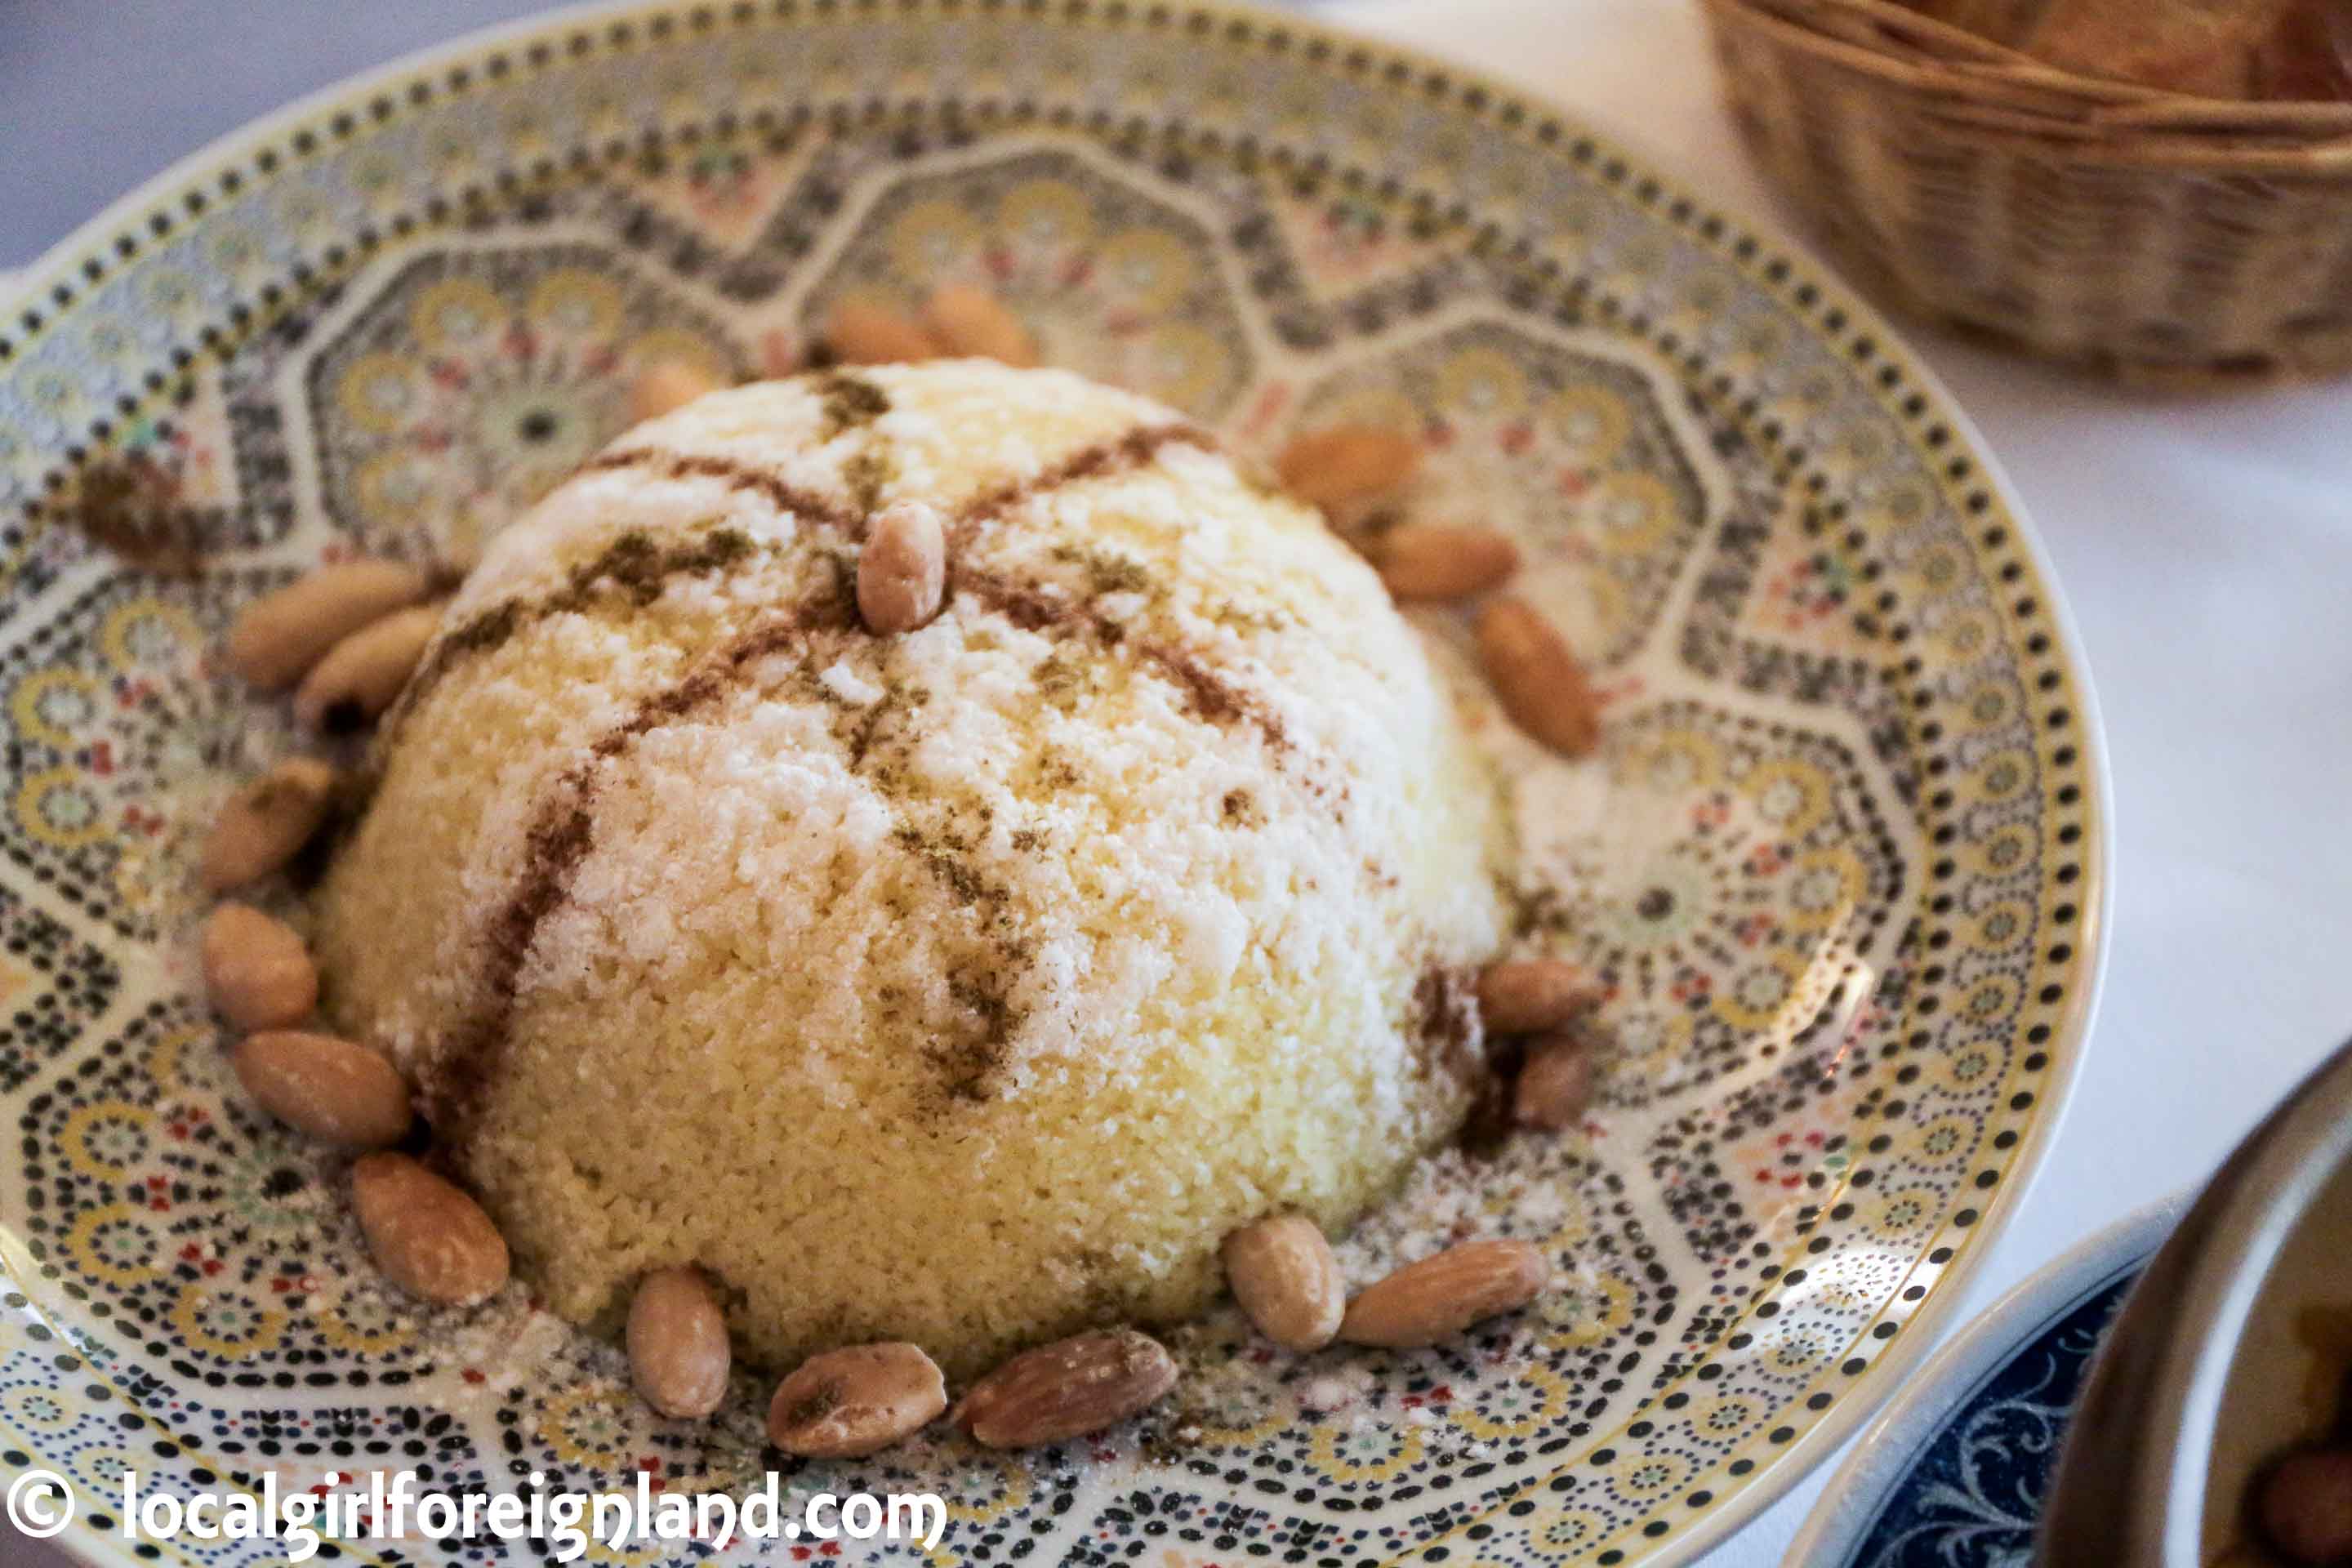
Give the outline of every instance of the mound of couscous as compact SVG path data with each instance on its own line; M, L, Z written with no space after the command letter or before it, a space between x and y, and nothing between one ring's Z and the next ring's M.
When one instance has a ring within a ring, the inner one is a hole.
M1462 1121L1479 1065L1465 978L1502 942L1500 809L1439 684L1375 576L1307 510L1255 486L1169 410L1059 373L956 362L809 376L714 395L632 432L493 542L379 738L370 798L320 899L319 950L335 1016L410 1075L438 1134L551 1308L577 1320L610 1319L649 1269L695 1262L721 1282L742 1351L780 1366L833 1344L909 1339L956 1375L1087 1323L1181 1319L1218 1291L1217 1244L1234 1226L1280 1208L1342 1226ZM858 618L857 558L877 510L911 501L937 509L950 550L945 606L920 630L880 637Z

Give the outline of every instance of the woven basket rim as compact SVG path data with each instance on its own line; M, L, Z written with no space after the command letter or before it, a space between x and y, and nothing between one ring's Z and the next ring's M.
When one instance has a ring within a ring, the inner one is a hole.
M2352 172L2352 103L2222 100L2087 76L2049 64L1886 0L1704 0L1720 19L1759 30L1823 63L1897 89L1965 133L2051 142L2076 160L2273 174L2331 175ZM1919 43L1916 49L1871 46L1846 35L1857 31ZM1833 18L1852 25L1832 33L1811 18Z

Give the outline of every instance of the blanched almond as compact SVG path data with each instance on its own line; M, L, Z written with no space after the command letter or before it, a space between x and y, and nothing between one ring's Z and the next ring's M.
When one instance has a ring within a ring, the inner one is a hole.
M323 826L332 807L338 775L330 765L315 759L294 758L282 761L233 795L224 807L205 843L200 864L200 879L206 891L221 892L258 880L289 864Z
M912 363L940 357L941 346L917 321L890 308L851 295L835 301L827 315L824 334L824 344L837 362L855 364Z
M1594 1073L1593 1058L1587 1043L1569 1034L1555 1034L1532 1043L1514 1088L1513 1116L1520 1125L1553 1131L1569 1130L1578 1125L1591 1102Z
M719 388L721 383L702 366L684 361L667 360L652 363L639 371L629 387L628 416L632 425L666 415Z
M395 612L347 637L322 658L302 681L295 700L296 718L306 727L331 734L347 734L377 718L391 707L421 659L443 616L440 605L425 604Z
M373 1258L393 1284L438 1304L468 1306L487 1300L505 1286L509 1271L509 1247L487 1214L471 1196L406 1155L386 1152L365 1155L352 1169L354 1207Z
M315 1007L319 990L319 974L300 936L285 923L249 905L227 902L214 910L205 921L200 939L200 955L209 999L215 1011L232 1026L240 1030L284 1028L305 1020Z
M226 661L232 671L262 689L276 690L291 685L335 645L364 626L424 599L431 589L426 574L415 567L389 561L360 561L320 569L248 605L235 621L225 644Z
M943 598L946 571L944 530L938 510L922 501L896 502L877 514L859 559L856 593L862 620L871 631L887 636L912 631L929 623L939 613Z
M954 1419L980 1443L994 1448L1014 1448L1046 1445L1097 1432L1141 1411L1169 1393L1179 1374L1172 1358L1156 1341L1132 1329L1082 1334L1027 1352L1004 1363L974 1385L960 1404Z
M1303 501L1328 510L1342 508L1402 487L1417 472L1421 458L1420 444L1410 436L1391 429L1359 424L1341 424L1294 437L1276 459L1276 469L1285 488Z
M1522 1240L1488 1240L1460 1245L1403 1268L1360 1293L1349 1305L1339 1336L1349 1343L1392 1348L1417 1348L1437 1343L1486 1319L1526 1306L1549 1284L1550 1267L1539 1250Z
M1393 598L1402 603L1452 601L1499 585L1517 571L1519 562L1518 547L1507 536L1490 529L1405 522L1380 536L1376 556L1379 572Z
M1259 1220L1227 1236L1220 1249L1228 1281L1239 1305L1257 1329L1283 1348L1302 1352L1321 1349L1336 1336L1345 1308L1344 1282L1337 1258L1318 1226L1301 1215L1281 1215Z
M1482 664L1501 705L1516 724L1534 739L1564 756L1576 757L1589 752L1599 741L1599 706L1582 670L1565 641L1529 604L1512 595L1489 600L1477 617L1476 640Z
M869 1455L907 1436L936 1418L947 1407L945 1386L940 1369L918 1345L894 1342L841 1348L810 1358L781 1383L771 1403L766 1425L770 1441L787 1453L808 1458L853 1458Z
M1558 1027L1589 1005L1592 998L1573 964L1554 959L1496 961L1479 971L1475 988L1483 1022L1487 1033L1500 1035L1528 1034Z
M1029 368L1040 363L1034 340L1018 317L993 294L972 284L950 284L933 292L926 304L924 324L929 334L951 354L989 358L1016 368Z
M269 1114L307 1134L346 1148L381 1149L399 1142L410 1127L412 1112L408 1088L390 1061L363 1047L333 1036L309 1031L274 1030L249 1035L236 1049L233 1065L239 1080Z
M626 1324L625 1343L635 1387L659 1414L677 1418L697 1418L712 1414L725 1397L732 1355L723 1309L707 1277L695 1267L674 1267L649 1273L635 1289Z

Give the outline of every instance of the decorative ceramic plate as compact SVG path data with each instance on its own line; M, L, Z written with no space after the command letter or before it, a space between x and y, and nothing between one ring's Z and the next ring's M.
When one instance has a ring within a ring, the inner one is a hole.
M1899 1396L1871 1426L1832 1478L1790 1549L1789 1561L1815 1568L2021 1568L2032 1561L2034 1539L2075 1404L2118 1308L2180 1215L2185 1204L2177 1198L2150 1207L2085 1240L2014 1288L1906 1381Z
M1554 110L1454 69L1293 19L1152 0L777 0L578 15L480 38L323 95L197 157L85 229L37 268L0 332L0 710L10 767L0 811L0 1110L14 1131L0 1167L0 1467L58 1468L83 1492L80 1550L121 1554L107 1501L126 1465L185 1489L410 1466L441 1489L656 1474L667 1486L729 1485L762 1466L755 1408L709 1426L661 1424L629 1398L618 1356L510 1294L462 1321L410 1314L361 1258L331 1165L256 1117L191 981L189 845L233 780L294 744L289 721L218 674L207 653L240 601L330 556L462 550L614 433L631 366L683 354L740 375L794 368L837 294L982 279L1034 325L1049 360L1153 394L1261 453L1303 425L1348 413L1417 426L1433 452L1424 497L1517 531L1531 588L1596 668L1609 708L1604 754L1554 785L1576 896L1538 917L1606 989L1612 1054L1588 1128L1425 1173L1415 1200L1553 1249L1565 1282L1541 1307L1454 1349L1266 1359L1227 1316L1193 1331L1197 1375L1157 1418L1088 1445L1007 1458L954 1446L787 1474L801 1489L940 1489L954 1505L940 1563L1685 1562L1765 1503L1889 1392L2029 1173L2074 1065L2100 948L2104 823L2094 716L2045 567L1959 417L1876 319L1785 248L1700 205ZM126 531L110 508L124 470L167 477L174 500ZM1352 1266L1376 1268L1409 1234L1384 1215L1349 1242ZM271 1551L187 1543L163 1557L244 1564ZM359 1563L437 1560L415 1542L348 1547Z

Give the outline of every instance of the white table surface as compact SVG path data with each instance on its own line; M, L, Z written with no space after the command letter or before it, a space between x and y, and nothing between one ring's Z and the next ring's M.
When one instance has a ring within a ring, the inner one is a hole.
M2200 1179L2258 1116L2352 1026L2352 384L2222 400L2151 403L1913 330L1908 334L1972 416L2039 530L2072 607L2104 713L2116 817L2111 958L2087 1061L2042 1172L1969 1284L1962 1317L2110 1219ZM1790 228L1744 159L1720 106L1702 26L1692 0L1349 0L1324 14L1453 57L1555 99L1718 205ZM371 58L243 50L227 98L254 97L224 121L222 82L203 72L131 70L75 50L72 33L58 26L0 40L0 79L59 103L110 77L112 103L138 95L141 112L115 122L106 161L81 164L70 212L93 213L125 184L244 118ZM1778 1562L1831 1468L1826 1465L1708 1560L1708 1568L1757 1568ZM383 53L447 28L516 12L516 0L435 0ZM60 232L44 216L33 233L0 226L0 260L19 260ZM55 1560L0 1527L0 1563L51 1568ZM325 29L324 49L367 48L374 37L349 22Z

